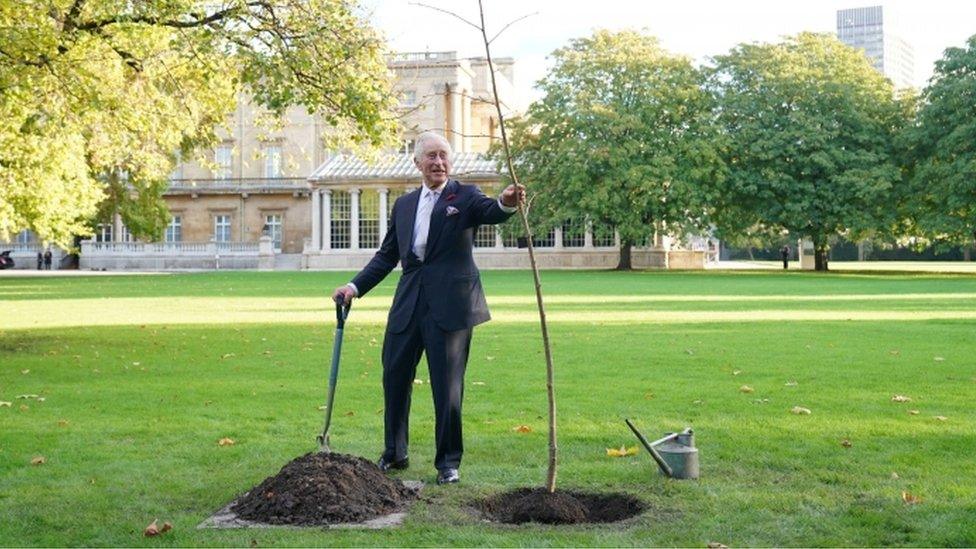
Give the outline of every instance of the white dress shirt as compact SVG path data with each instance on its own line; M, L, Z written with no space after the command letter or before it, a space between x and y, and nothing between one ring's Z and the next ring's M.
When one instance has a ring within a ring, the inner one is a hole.
M446 184L446 182L433 189L431 189L426 186L422 188L414 223L414 236L412 248L416 256L422 261L425 255L428 235L432 210Z

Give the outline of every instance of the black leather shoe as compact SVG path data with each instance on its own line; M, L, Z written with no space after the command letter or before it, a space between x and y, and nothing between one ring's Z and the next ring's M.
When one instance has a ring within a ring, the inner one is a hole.
M449 469L439 470L436 481L439 485L455 483L458 483L460 479L458 470L453 468L447 468Z
M391 469L398 470L403 470L408 468L409 464L409 459L405 457L401 460L396 461L388 460L384 457L381 456L376 465L380 468L380 470L385 472Z

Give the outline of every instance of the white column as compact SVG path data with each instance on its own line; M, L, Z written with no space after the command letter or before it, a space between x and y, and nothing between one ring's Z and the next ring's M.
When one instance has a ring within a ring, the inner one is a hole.
M563 248L563 232L562 225L557 225L554 230L554 248L560 249Z
M592 222L588 219L585 224L584 243L584 248L589 249L593 249L593 239Z
M321 195L319 189L313 189L312 196L311 215L310 213L311 222L312 248L316 250L321 250Z
M327 250L331 248L331 189L324 189L322 196L322 239L319 250Z
M360 189L356 188L350 190L350 235L350 249L355 250L359 249L359 205Z
M120 214L115 213L113 217L113 235L112 242L122 242L122 222Z
M378 189L379 195L379 238L381 243L388 229L388 220L387 216L388 206L388 198L389 190L385 188Z
M504 242L502 236L501 230L495 225L495 248L500 249L504 247Z

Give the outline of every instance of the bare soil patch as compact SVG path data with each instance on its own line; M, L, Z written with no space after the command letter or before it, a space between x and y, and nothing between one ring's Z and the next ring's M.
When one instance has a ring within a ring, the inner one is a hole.
M517 490L492 496L479 502L477 507L492 520L504 523L519 524L530 522L549 524L573 524L618 522L637 515L644 511L646 507L638 498L625 494L598 494L557 490L552 494L543 488L522 488Z

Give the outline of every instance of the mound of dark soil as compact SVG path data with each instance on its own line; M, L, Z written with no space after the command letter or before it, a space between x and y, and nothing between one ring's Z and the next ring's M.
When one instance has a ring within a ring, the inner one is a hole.
M279 473L266 479L240 499L231 509L242 519L268 524L317 525L360 522L402 510L406 504L416 498L416 493L397 480L389 478L373 463L360 457L342 454L309 453L294 460L283 467Z
M602 523L621 521L639 514L646 508L638 498L624 494L590 494L578 492L557 491L551 494L545 488L524 488L490 497L480 502L478 507L492 520L513 524L532 522L555 524Z

